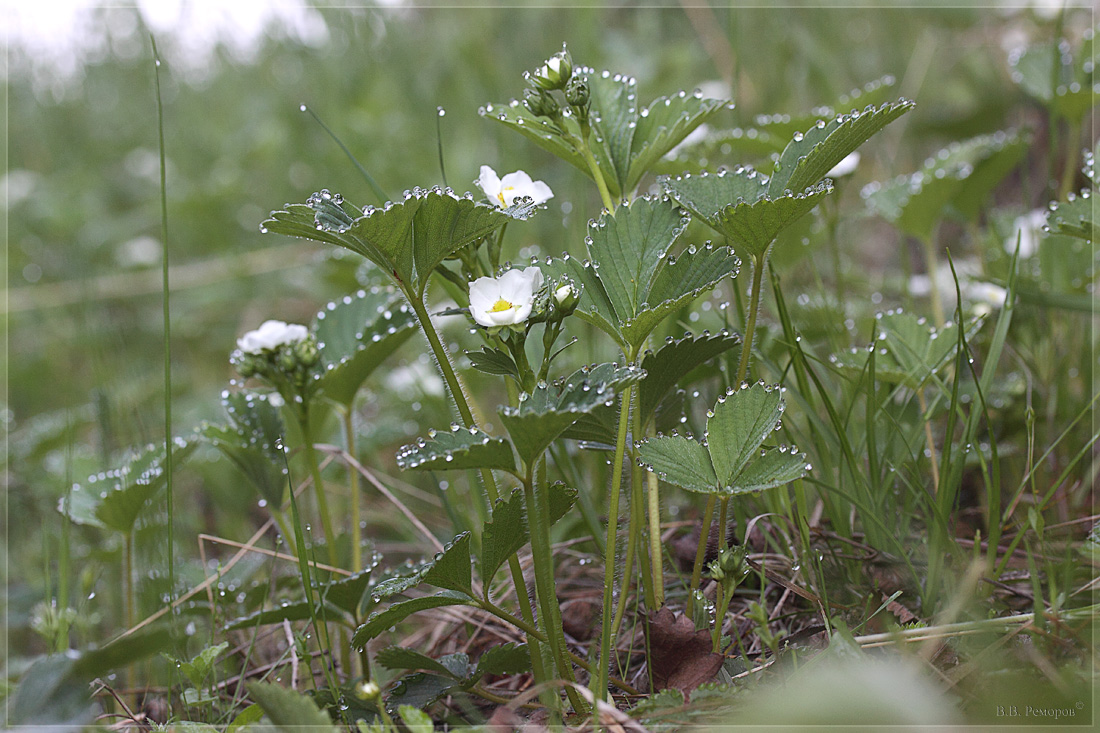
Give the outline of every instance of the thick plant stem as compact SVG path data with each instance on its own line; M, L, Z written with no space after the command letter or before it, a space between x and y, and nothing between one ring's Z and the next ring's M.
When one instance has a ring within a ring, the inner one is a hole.
M733 387L738 390L746 378L753 344L757 317L762 296L762 283L763 275L766 265L766 256L753 256L753 274L750 297L750 304L745 329L742 352L736 379Z
M599 191L604 208L609 212L614 213L615 206L598 163L595 159L587 140L589 133L589 128L586 123L582 128L582 134L577 147L588 166Z
M654 473L646 473L648 505L650 556L652 578L653 610L659 609L664 603L663 552L661 541L660 518L660 504L658 476Z
M545 462L540 460L538 487L533 476L533 467L529 467L523 483L536 585L536 592L540 608L540 617L547 639L548 644L561 678L568 682L575 682L572 666L565 652L566 648L554 576L554 563L549 534L549 504L545 484ZM567 686L566 691L573 709L583 715L588 708L573 687Z
M643 547L642 536L643 532L642 527L646 521L646 490L643 486L642 472L636 469L638 460L637 442L642 433L640 412L636 406L631 415L631 430L633 437L630 453L631 477L631 500L632 506L630 530L630 547ZM651 610L656 611L661 605L657 600L653 571L649 570L654 558L645 554L653 548L650 547L639 553L639 568L646 605ZM631 572L629 561L624 568L624 577ZM659 569L661 556L658 548L657 565ZM636 524L634 506L636 506L638 519ZM625 595L627 582L620 594ZM656 478L656 474L648 473L649 476ZM618 625L614 630L618 633Z
M624 615L632 579L632 571L638 544L639 544L640 527L642 523L640 497L636 496L632 485L632 495L630 515L627 532L626 551L623 565L624 569L612 623L612 635L617 636L619 632Z
M405 291L405 295L412 308L429 343L438 366L455 402L458 411L466 427L473 428L476 424L472 411L466 399L464 390L455 372L448 353L437 332L422 299L411 292ZM534 626L534 613L517 555L512 555L507 561L523 619ZM499 492L491 469L481 468L480 472L490 507L499 499ZM531 654L537 683L545 680L537 678L541 663L534 661L540 658L539 643L528 635L528 644Z
M612 481L609 501L605 567L605 585L603 599L602 629L598 675L596 686L591 690L596 700L604 700L607 696L608 674L614 639L612 616L618 519L624 454L629 422L631 399L633 392L633 385L628 385L622 393L617 439L612 468Z
M352 573L359 573L362 569L361 532L360 524L361 516L361 502L358 471L349 470L350 510L352 529L352 546L351 553ZM356 443L354 430L352 406L349 404L343 412L343 423L346 447L349 455L356 456Z
M310 426L308 412L303 411L301 422L301 428L303 435L305 456L312 479L326 542L328 558L331 565L337 567L339 563L336 548L336 536L333 526L324 485L322 481Z
M406 291L405 295L413 310L428 341L441 373L448 387L460 416L467 428L475 426L476 422L465 396L465 392L452 366L449 355L438 334L422 299L413 293ZM496 493L495 481L491 492ZM489 496L490 500L495 500L495 496Z
M694 592L699 589L701 582L702 569L715 508L716 494L709 494L703 513L703 523L695 557L689 589L688 604L688 615L692 616L694 612Z

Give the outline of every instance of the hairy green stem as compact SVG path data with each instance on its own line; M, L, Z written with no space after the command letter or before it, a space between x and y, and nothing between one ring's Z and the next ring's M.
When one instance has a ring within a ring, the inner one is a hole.
M336 535L334 530L324 485L321 477L312 434L308 411L308 405L303 407L300 424L303 435L305 457L312 479L325 538L328 557L330 564L334 567L338 566L338 561L336 545Z
M582 134L576 147L588 166L599 191L604 208L613 214L615 209L615 205L605 181L598 163L595 158L588 143L590 129L587 123L581 125Z
M537 481L534 477L533 466L529 466L523 482L536 587L536 593L540 608L540 616L548 644L562 680L576 682L572 667L565 653L566 645L558 603L554 572L554 562L549 533L550 514L548 497L545 484L545 461L540 458L538 462ZM565 690L576 713L585 714L587 707L575 689L568 685Z
M352 573L359 573L362 569L361 532L360 524L361 514L361 502L358 471L349 470L350 510L352 529L352 544L351 553ZM343 412L343 424L348 455L356 456L356 444L352 406L349 404Z
M627 533L626 547L621 584L612 622L612 635L617 636L621 628L632 580L632 571L642 522L641 511L642 504L639 497L634 496L634 488L632 484L632 496Z
M653 598L652 609L657 610L664 604L663 548L661 542L659 482L656 473L648 472L646 476L649 526L649 543ZM635 468L632 473L639 474Z
M709 494L707 500L703 514L701 531L693 567L688 596L688 615L692 616L694 612L694 592L700 588L704 560L716 503L716 494Z
M464 390L455 372L448 353L436 330L422 298L406 290L404 294L409 302L428 341L441 373L450 391L462 420L467 428L474 428L476 424L472 411L466 399ZM523 619L534 626L534 614L519 561L514 553L507 561ZM499 492L491 469L481 468L480 472L490 506L499 499ZM540 679L541 655L537 641L529 635L528 640L536 682L543 682L545 678Z
M750 297L750 302L745 329L742 351L736 379L733 388L738 390L746 378L753 344L757 317L761 300L762 280L767 261L765 255L753 256L753 273Z
M612 467L612 482L609 500L605 568L605 583L603 599L602 631L598 674L596 686L591 690L596 700L606 700L610 659L614 649L613 645L614 637L612 620L613 594L619 507L624 454L629 421L633 385L628 385L622 393L617 438Z

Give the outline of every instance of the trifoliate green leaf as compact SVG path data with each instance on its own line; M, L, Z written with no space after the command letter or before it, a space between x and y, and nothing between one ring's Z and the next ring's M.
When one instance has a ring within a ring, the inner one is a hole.
M74 485L68 495L59 501L58 509L76 523L108 528L125 535L131 532L139 515L157 493L166 485L167 477L164 467L165 453L163 445L149 445L140 453L132 457L120 467L111 471L90 476L84 484ZM173 465L175 469L195 449L196 441L175 438L172 447Z
M872 347L854 348L844 355L835 355L829 360L849 373L860 374L867 368L869 348L875 348L875 379L889 383L900 384L915 390L920 388L947 363L955 356L958 345L958 325L950 322L941 328L932 327L924 319L899 309L876 314L876 331ZM965 337L969 340L980 326L983 319L977 318L967 322Z
M904 175L884 184L876 182L865 187L861 193L871 211L894 224L907 234L926 242L931 236L933 229L949 208L968 218L976 216L989 193L1019 161L1026 150L1026 139L1014 134L999 132L955 143L929 158L921 170L909 175Z
M391 202L380 208L368 207L361 211L343 201L340 195L322 191L313 195L305 205L288 205L285 210L273 212L270 219L262 223L263 230L324 242L348 249L372 261L394 277L400 287L411 296L422 298L431 274L444 259L465 246L488 236L513 219L526 219L534 212L535 204L526 202L504 209L474 201L470 194L460 197L449 190L417 188L407 191L403 201Z
M723 395L709 413L704 444L680 435L661 436L640 441L638 447L641 464L665 481L695 492L728 496L771 489L802 477L810 469L804 454L786 446L760 449L766 439L779 425L784 403L778 389L757 384Z
M552 384L540 384L533 392L521 394L518 407L505 407L500 410L501 417L521 458L530 465L552 442L583 415L601 405L610 404L621 388L642 378L645 372L636 365L619 366L615 364L601 364L591 367L585 367L571 375Z

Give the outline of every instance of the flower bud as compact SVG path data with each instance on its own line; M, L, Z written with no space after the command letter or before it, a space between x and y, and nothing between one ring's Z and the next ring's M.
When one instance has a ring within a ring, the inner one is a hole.
M237 352L231 358L231 362L240 376L246 379L255 376L261 372L262 360L253 355Z
M580 289L572 282L564 277L553 291L553 298L556 309L562 316L568 315L575 311L580 299Z
M283 370L288 373L294 372L298 366L298 359L292 349L282 349L277 353L276 361L279 367Z
M707 576L715 580L722 581L731 581L736 586L748 575L749 569L745 561L746 553L744 546L728 547L721 552L718 558L710 562L707 567Z
M524 104L533 115L554 118L560 116L560 108L557 102L552 96L542 89L526 89L524 92Z
M582 76L574 76L568 83L565 88L565 97L567 102L573 107L587 109L590 101L590 89L586 77Z
M380 696L381 692L379 685L375 682L371 681L361 681L357 686L356 693L359 698L365 700L371 700L376 699Z
M317 364L320 359L319 351L316 343L311 337L298 343L294 348L295 354L299 363L306 367L311 367Z
M540 89L546 90L563 89L570 78L572 73L572 63L567 51L564 50L553 56L533 73L528 75L528 81Z

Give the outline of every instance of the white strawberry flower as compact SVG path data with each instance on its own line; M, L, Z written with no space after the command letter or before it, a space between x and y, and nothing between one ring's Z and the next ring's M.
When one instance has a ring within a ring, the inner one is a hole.
M491 167L483 165L480 170L480 176L475 182L482 190L490 201L497 202L503 207L511 207L517 198L526 196L531 198L539 206L555 196L549 186L542 181L533 181L527 173L521 170L506 174L503 178L499 177Z
M261 325L259 329L248 332L238 339L237 344L241 351L246 354L259 354L265 351L272 351L283 345L293 345L305 340L309 335L308 329L304 326L299 324L289 324L285 322L276 320L268 320Z
M529 267L523 270L515 269L504 272L499 278L483 277L474 280L470 285L470 312L476 322L480 325L490 328L520 324L529 318L533 309L536 294L543 287L544 279L542 272L536 267Z
M1047 214L1044 209L1036 209L1023 216L1017 217L1014 221L1012 228L1012 235L1004 240L1004 248L1007 253L1012 254L1016 251L1017 243L1017 235L1019 238L1019 257L1028 258L1036 254L1039 248L1039 242L1044 234L1043 228L1046 224Z

